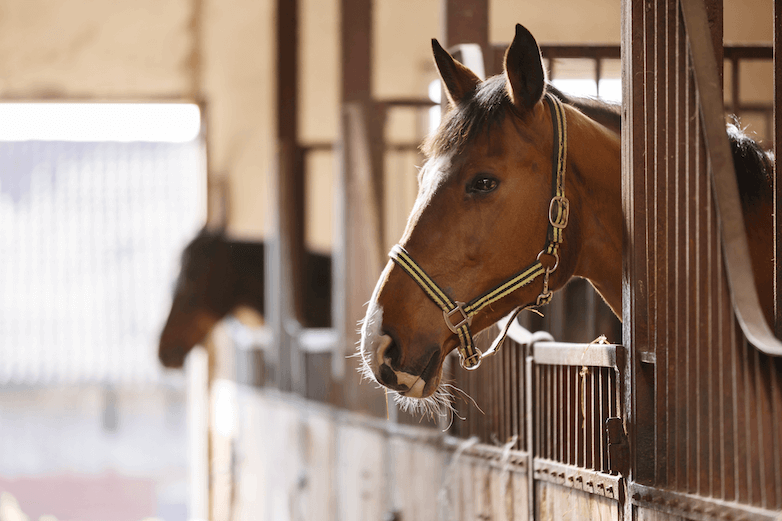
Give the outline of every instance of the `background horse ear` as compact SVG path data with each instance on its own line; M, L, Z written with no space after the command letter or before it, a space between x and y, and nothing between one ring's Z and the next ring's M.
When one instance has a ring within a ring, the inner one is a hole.
M509 94L515 106L525 112L530 110L543 96L545 85L545 78L540 51L535 39L529 31L521 25L517 23L515 36L505 55L505 73L508 80L508 88Z
M480 78L469 69L455 59L446 51L442 47L436 39L432 39L432 45L435 62L440 76L445 86L445 91L450 103L454 105L474 91L477 85L481 82Z

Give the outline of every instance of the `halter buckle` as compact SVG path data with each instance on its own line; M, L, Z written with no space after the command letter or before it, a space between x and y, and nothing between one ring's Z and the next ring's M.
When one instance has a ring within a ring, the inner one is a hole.
M482 361L482 352L477 348L473 348L475 349L475 353L469 357L464 357L460 352L460 364L463 369L470 371L476 370L480 365Z
M455 301L456 306L457 307L450 311L443 311L444 320L447 326L454 334L458 334L458 329L466 324L467 326L471 325L472 317L467 315L463 308L466 303ZM458 311L461 315L461 319L455 326L450 318L457 313Z
M550 201L549 214L549 222L554 228L563 229L567 226L569 217L569 200L563 195L554 195Z

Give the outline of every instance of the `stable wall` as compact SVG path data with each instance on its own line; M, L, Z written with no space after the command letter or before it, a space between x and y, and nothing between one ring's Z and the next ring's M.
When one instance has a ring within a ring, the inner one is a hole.
M1 0L0 5L0 99L159 100L205 101L207 107L210 181L227 180L230 211L227 216L231 233L255 238L266 235L270 219L269 181L274 159L274 3L270 0L143 0L106 2L94 0L24 1ZM441 35L441 0L375 0L374 5L375 30L373 88L376 98L425 97L428 83L437 77L431 62L430 39ZM301 0L301 40L300 135L303 143L335 142L338 133L339 51L339 1ZM490 40L494 43L509 42L516 22L524 23L541 42L619 42L620 1L608 0L587 3L570 0L557 0L538 10L532 1L496 0L489 3ZM331 190L335 160L330 152L312 155L309 185L311 193L308 240L311 247L328 251L331 243ZM772 30L771 0L725 1L725 39L731 42L770 41ZM389 134L399 141L420 140L423 130L419 119L410 114L395 116L389 125ZM420 159L412 156L392 161L391 167L413 177ZM770 82L755 82L746 95L764 97L771 91ZM407 181L402 207L409 204L415 184ZM405 216L405 207L396 213Z

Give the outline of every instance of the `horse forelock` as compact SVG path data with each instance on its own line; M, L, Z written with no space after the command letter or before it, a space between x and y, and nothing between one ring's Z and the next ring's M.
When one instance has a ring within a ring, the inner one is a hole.
M507 91L505 75L496 75L479 84L472 94L459 101L455 106L451 106L444 116L438 130L427 138L422 147L424 154L429 157L446 154L459 154L479 136L500 125L508 113L513 111L513 105Z
M501 74L492 77L478 85L474 92L454 106L450 106L437 130L424 141L421 149L427 157L450 153L461 154L468 145L475 141L477 137L490 132L494 128L502 124L508 114L518 114L508 93L506 76ZM564 103L577 109L590 118L617 130L621 127L621 105L598 98L584 98L567 95L547 82L545 92L550 92Z

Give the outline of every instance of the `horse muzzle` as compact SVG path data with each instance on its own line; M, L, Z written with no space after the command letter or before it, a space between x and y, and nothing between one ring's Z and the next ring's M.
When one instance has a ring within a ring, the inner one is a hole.
M442 366L441 347L433 344L422 350L421 354L414 357L408 352L403 356L403 347L394 335L382 330L382 313L376 305L376 310L370 309L362 329L361 352L365 374L370 375L380 384L406 397L415 398L425 398L433 394L440 384Z

